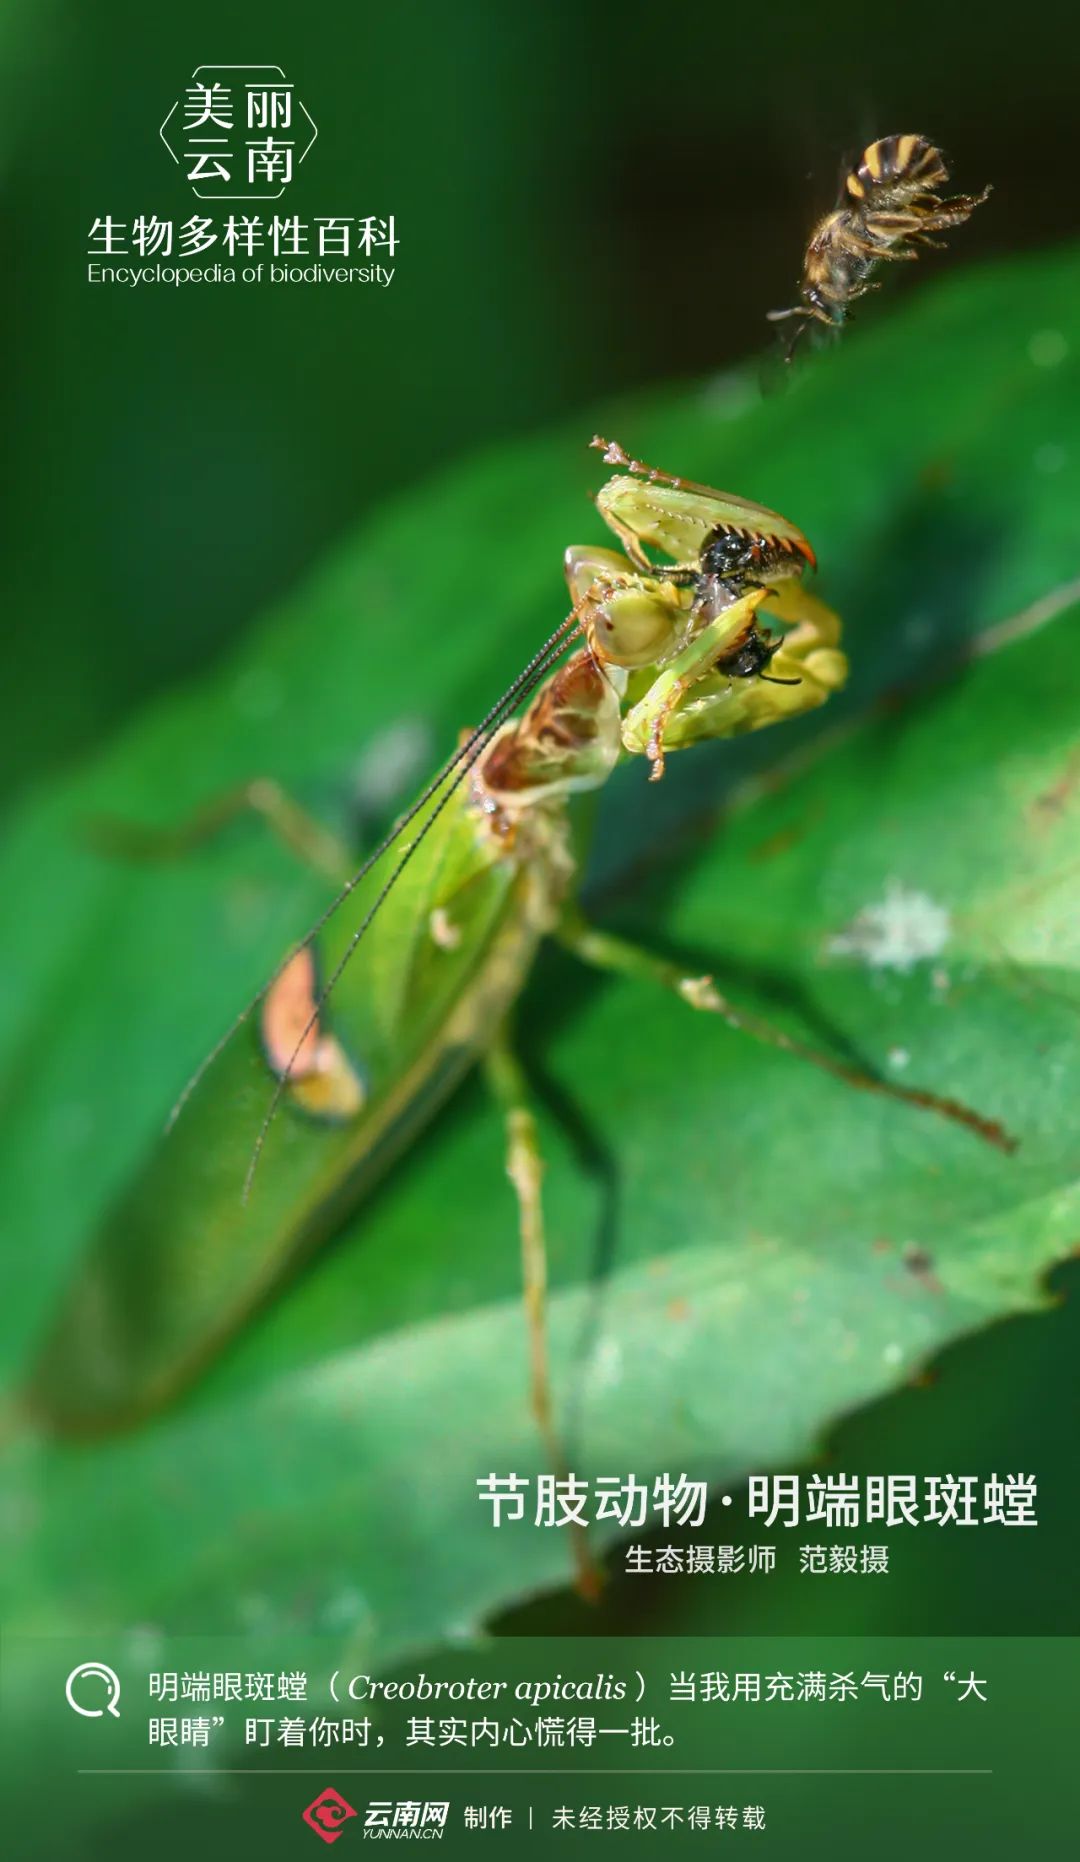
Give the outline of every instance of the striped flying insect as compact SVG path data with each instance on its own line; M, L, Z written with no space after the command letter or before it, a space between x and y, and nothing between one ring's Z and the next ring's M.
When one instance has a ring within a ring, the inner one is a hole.
M531 1402L553 1464L561 1461L548 1376L545 1322L546 1259L537 1124L508 1024L542 938L553 937L587 966L648 981L683 1003L848 1082L960 1121L991 1142L1007 1143L999 1127L954 1101L887 1082L810 1047L728 1000L710 976L696 975L586 923L576 908L575 798L604 785L620 762L644 756L656 778L669 752L767 727L823 704L847 676L837 617L803 585L814 552L796 525L763 507L647 466L611 442L593 441L619 470L598 492L595 505L622 548L571 548L564 563L573 603L564 620L386 837L358 867L291 801L266 782L243 793L291 847L342 874L333 901L249 1004L182 1094L166 1137L104 1223L32 1370L29 1399L38 1417L56 1429L82 1433L125 1425L161 1405L195 1377L258 1301L365 1196L473 1065L480 1064L504 1116L507 1172L516 1197L529 1347ZM237 1167L238 1124L255 1105L247 1132L249 1197ZM213 809L189 833L173 831L159 850L174 851L213 823ZM588 1590L595 1574L579 1546L579 1582Z
M950 175L941 151L921 135L905 134L885 137L870 144L844 177L837 206L815 225L807 245L798 305L767 313L771 322L799 319L788 352L789 360L799 336L813 320L834 329L846 321L851 303L879 286L870 276L882 261L914 261L922 248L942 246L933 235L964 223L992 191L988 185L979 195L942 196L939 191Z

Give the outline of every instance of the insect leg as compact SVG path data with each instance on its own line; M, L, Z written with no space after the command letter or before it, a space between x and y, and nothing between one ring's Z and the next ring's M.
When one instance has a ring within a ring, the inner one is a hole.
M906 259L918 256L901 248L895 250L882 240L864 240L850 234L847 242L851 249L874 260ZM897 233L892 233L887 236L895 239L903 236Z
M977 207L985 202L992 190L989 186L976 196L961 195L950 197L943 197L931 192L919 196L910 202L908 211L923 224L933 229L944 230L949 227L965 223Z
M798 305L782 309L765 312L766 320L777 323L792 319L797 319L818 321L832 328L833 319L823 310L815 306Z
M604 520L617 537L624 551L634 568L654 581L666 581L678 586L692 586L696 581L700 572L697 562L663 565L654 563L633 531L610 511L603 511Z
M1016 1149L1016 1140L999 1124L956 1100L916 1088L906 1088L818 1050L756 1014L738 1007L717 989L711 976L688 976L682 967L637 945L597 929L572 914L565 917L555 934L562 945L589 966L614 974L647 980L669 991L696 1010L718 1015L729 1027L813 1065L849 1085L935 1113L969 1129L985 1141L1008 1153Z
M668 582L678 587L692 587L699 580L700 570L698 563L687 563L685 564L659 565L650 565L648 572L651 580Z
M504 1117L506 1136L506 1169L518 1201L524 1299L529 1341L532 1406L553 1471L563 1472L566 1464L554 1423L550 1384L547 1330L547 1255L541 1191L543 1164L535 1118L525 1077L504 1026L485 1056L485 1075ZM591 1557L583 1528L572 1526L577 1588L587 1599L598 1596L603 1580Z
M666 580L680 586L690 586L698 577L699 567L696 561L679 564L659 565L653 563L634 530L609 509L601 509L601 516L617 538L625 555L636 570L654 580Z
M552 1459L556 1459L548 1365L546 1306L547 1280L546 1247L541 1191L543 1165L535 1120L523 1071L504 1031L484 1059L487 1078L504 1117L506 1138L506 1170L518 1201L525 1306L529 1333L531 1404Z
M966 223L982 197L973 200L964 198L958 201L945 202L935 205L933 209L921 216L922 225L929 231L945 231L952 227Z
M750 629L755 611L765 597L765 590L759 587L746 593L713 616L686 647L671 660L658 675L643 698L631 707L623 723L623 744L632 753L646 755L651 763L650 780L660 780L665 768L665 729L695 683L706 675L715 663Z
M900 243L901 238L909 239L913 236L909 235L903 236L897 236L899 242L890 246L880 245L869 248L875 260L890 261L909 261L917 260L918 254L905 243Z
M685 477L670 474L643 461L632 458L617 441L610 441L596 434L589 443L590 447L602 452L605 463L621 467L632 475L641 478L647 483L664 485L698 494L711 499L723 499L725 495L722 491Z
M158 827L110 817L95 818L86 827L93 846L108 857L135 862L153 862L182 858L248 812L260 816L286 849L337 884L350 871L354 861L347 847L297 802L272 778L256 778L209 800L181 821Z
M655 568L639 539L629 527L608 510L602 513L605 522L615 535L628 559L637 570L650 575L655 575Z

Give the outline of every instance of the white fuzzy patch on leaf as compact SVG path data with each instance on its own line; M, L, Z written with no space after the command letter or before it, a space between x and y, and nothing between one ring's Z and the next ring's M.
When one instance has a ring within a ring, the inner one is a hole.
M948 943L951 927L949 911L925 893L907 888L897 881L890 881L883 899L864 907L847 927L829 940L827 948L830 955L853 957L870 967L907 973L919 962L937 957Z

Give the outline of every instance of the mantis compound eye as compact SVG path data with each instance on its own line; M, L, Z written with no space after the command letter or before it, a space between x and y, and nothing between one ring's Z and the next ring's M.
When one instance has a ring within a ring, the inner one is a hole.
M630 669L658 663L674 649L681 631L679 617L669 601L660 594L643 587L632 585L610 591L594 608L591 631L600 657L613 664Z

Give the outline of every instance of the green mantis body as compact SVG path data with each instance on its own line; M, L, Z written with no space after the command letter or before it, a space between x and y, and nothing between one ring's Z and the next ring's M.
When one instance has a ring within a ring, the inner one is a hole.
M566 566L574 606L566 624L585 637L560 664L540 654L527 708L472 736L408 816L391 891L372 862L344 884L343 908L291 954L196 1084L173 1127L98 1235L33 1369L28 1399L39 1418L56 1429L88 1431L124 1425L162 1404L192 1379L249 1312L358 1203L474 1063L482 1062L505 1114L507 1169L517 1196L531 1354L533 1407L556 1455L546 1371L541 1167L528 1091L505 1030L542 937L553 934L587 963L653 980L685 1002L861 1084L959 1118L996 1141L1001 1135L974 1114L924 1093L881 1085L733 1008L708 977L694 977L581 923L572 905L578 862L574 797L603 784L621 759L645 756L659 775L667 751L769 725L823 703L846 676L836 617L801 586L812 552L795 527L767 510L655 472L609 447L606 456L629 469L605 485L596 502L625 550L570 550ZM240 1195L259 1122L254 1189L246 1202ZM291 804L284 830L295 844L300 812Z
M545 798L524 802L520 825L489 815L476 789L462 785L405 866L388 907L374 917L360 958L344 972L333 996L333 1035L319 1033L311 1060L294 1068L250 1198L240 1200L251 1149L273 1080L267 1049L282 1071L289 1058L298 951L264 1001L258 1034L248 1025L224 1046L143 1173L116 1209L68 1300L35 1379L36 1398L52 1420L79 1429L113 1426L160 1404L189 1379L283 1273L326 1235L387 1168L489 1044L523 984L540 937L554 926L572 871L565 801L555 778ZM318 972L328 976L348 945L354 919L333 918L318 939ZM617 700L589 664L597 685L597 717L617 717ZM376 890L374 875L353 894L361 915ZM301 1017L314 998L300 977ZM505 755L497 738L488 755Z

